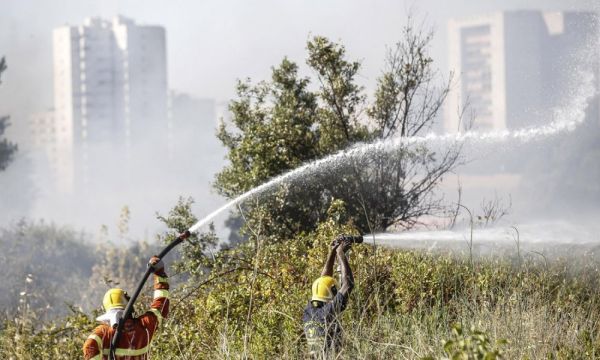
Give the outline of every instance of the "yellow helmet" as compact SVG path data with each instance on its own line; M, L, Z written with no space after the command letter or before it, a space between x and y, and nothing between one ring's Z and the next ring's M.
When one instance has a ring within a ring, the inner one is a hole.
M123 290L118 288L112 288L106 292L103 298L103 306L106 312L112 309L124 309L128 303L129 297L127 293Z
M333 277L329 276L322 276L313 282L312 289L312 297L311 301L319 301L326 302L331 301L337 292L337 281Z

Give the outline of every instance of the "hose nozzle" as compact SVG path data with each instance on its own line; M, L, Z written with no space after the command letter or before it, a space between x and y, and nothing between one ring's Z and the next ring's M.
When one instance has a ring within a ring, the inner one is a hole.
M337 236L333 243L334 244L339 244L343 242L347 242L353 244L359 244L363 242L363 236L361 235L341 235Z
M363 236L361 235L357 235L353 236L345 236L343 237L343 241L346 241L352 243L359 244L363 242Z

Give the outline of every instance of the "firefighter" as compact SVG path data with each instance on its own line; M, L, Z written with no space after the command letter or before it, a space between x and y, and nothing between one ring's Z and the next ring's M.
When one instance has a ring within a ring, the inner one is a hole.
M130 318L125 321L123 331L118 342L115 354L117 359L138 360L149 360L150 346L153 336L163 320L167 317L169 309L169 289L168 278L165 272L162 260L155 256L149 260L148 265L154 273L154 288L153 301L149 310L138 318ZM129 298L128 294L122 289L114 288L107 291L103 299L103 306L105 313L97 318L102 324L96 327L84 343L83 352L85 360L108 360L110 349L110 343L120 319L123 315Z
M314 358L326 358L334 356L341 348L341 326L338 319L340 315L346 308L349 296L354 286L353 275L346 254L353 241L343 235L336 238L332 245L320 277L312 284L312 296L303 313L304 332L306 337L309 354ZM337 281L333 277L333 268L336 255L341 269L341 287L338 287Z

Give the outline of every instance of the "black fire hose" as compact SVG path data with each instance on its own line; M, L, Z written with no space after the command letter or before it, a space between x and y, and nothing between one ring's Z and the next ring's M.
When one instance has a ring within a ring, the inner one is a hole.
M126 320L132 316L133 306L136 300L144 286L149 276L153 271L151 267L148 267L142 279L139 283L134 293L130 298L124 311L124 315L119 320L116 331L111 341L109 357L110 360L116 360L115 351ZM158 254L157 257L161 259L176 246L191 236L190 230L187 230L181 234Z

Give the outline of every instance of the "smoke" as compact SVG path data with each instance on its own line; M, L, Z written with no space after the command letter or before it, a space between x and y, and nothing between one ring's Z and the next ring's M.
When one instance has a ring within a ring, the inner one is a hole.
M170 132L157 137L147 134L139 139L128 149L106 143L90 142L87 146L85 168L76 167L77 175L73 192L56 192L57 184L61 179L55 178L50 168L51 164L42 155L37 158L37 167L31 170L29 177L33 177L37 195L32 201L29 217L47 219L62 224L69 224L87 230L94 238L101 228L108 231L108 237L150 241L154 234L164 230L163 225L154 220L157 212L164 215L176 204L179 197L193 197L196 201L194 213L202 214L222 203L222 199L210 190L215 174L223 167L225 151L215 136L217 117L214 101L178 94L178 98L186 98L185 105L177 101L173 102ZM120 234L117 224L123 220L119 215L126 205L131 213L127 221L127 234ZM13 181L16 186L23 182Z
M231 46L217 39L210 39L212 45L217 45L223 54L215 54L213 48L190 46L196 38L201 38L197 29L191 31L191 21L197 23L197 17L182 19L179 12L171 8L158 11L149 7L139 14L139 3L117 6L115 1L106 6L96 5L90 6L71 1L69 6L62 8L40 2L34 7L17 3L6 6L3 38L6 42L9 65L7 81L0 88L2 99L8 99L3 105L18 104L3 111L13 115L14 123L25 124L27 113L51 103L51 46L49 34L52 28L66 22L77 23L86 15L98 14L109 16L117 11L128 13L141 22L165 24L170 34L180 34L169 38L170 75L202 93L232 94L232 82L217 76L220 70L227 70L227 79L244 74L262 74L279 54L271 54L271 58L256 59L254 49L260 44L248 45L248 53L232 57L230 53ZM111 226L117 221L121 207L128 205L132 210L131 231L139 234L154 231L148 228L156 211L166 212L175 202L178 195L193 196L198 202L195 212L200 215L208 213L223 201L211 193L208 184L222 165L222 155L220 147L199 149L201 145L213 140L214 128L210 126L189 145L190 157L178 156L161 160L149 158L135 162L126 170L136 175L129 180L120 169L123 160L116 155L107 161L105 174L96 176L100 183L86 193L68 197L54 192L48 184L50 174L42 169L33 174L23 172L22 177L34 177L36 181L33 187L38 198L29 215L88 228L92 232L102 224ZM587 102L595 94L589 69L569 69L574 85L568 90L563 104L555 108L545 125L511 132L467 132L456 135L430 135L405 140L406 145L444 146L463 142L467 154L479 156L487 152L512 152L517 145L570 132L584 121ZM336 33L333 28L354 29L320 21L304 26L297 22L293 32L297 42L277 37L269 47L279 49L284 45L287 53L302 57L302 49L295 45L305 37L308 31L323 33L334 38L349 39L350 50L363 49L358 56L370 62L374 39L380 39L381 44L393 42L393 24L399 25L397 13L381 8L379 24L361 28L359 37L353 32ZM389 143L360 145L346 153L303 170L307 174L321 167L333 167L345 157L351 158L370 151L387 151L397 145ZM486 11L507 9L514 6L497 1L483 5L468 4L452 9L451 16L462 16L466 13L478 14ZM268 189L270 185L265 186L210 213L198 228L232 205ZM430 3L429 9L440 26L447 20L449 10ZM37 8L48 14L41 23L28 21L29 8ZM528 7L561 8L559 2L550 3L538 1L529 3ZM349 15L363 16L364 4L353 3ZM294 7L293 18L298 19L296 11L311 13L315 10L311 5ZM379 65L373 65L370 71L367 65L365 77L375 79ZM237 9L236 20L256 19ZM277 17L283 27L292 16ZM222 16L230 15L232 8L219 9ZM214 70L215 62L221 67L204 77L207 68ZM230 67L232 58L238 60L240 68ZM364 29L371 31L376 27L379 32L367 36ZM255 15L272 17L265 6L264 13ZM270 26L264 26L265 34L273 34ZM291 174L280 181L287 181L299 175ZM249 39L240 37L238 44L246 44ZM523 151L520 158L529 158L531 153ZM565 7L581 7L582 1ZM243 36L259 40L249 32ZM264 69L253 73L248 67ZM445 55L440 45L435 51ZM326 24L332 28L318 28L321 24ZM441 31L435 38L444 39ZM16 189L18 180L11 181ZM17 115L15 107L22 108ZM597 56L587 56L588 61ZM17 81L10 81L18 74ZM386 18L386 13L395 15ZM203 12L189 11L190 14ZM140 181L129 182L134 178Z

